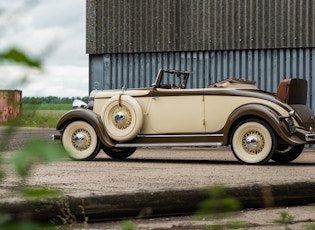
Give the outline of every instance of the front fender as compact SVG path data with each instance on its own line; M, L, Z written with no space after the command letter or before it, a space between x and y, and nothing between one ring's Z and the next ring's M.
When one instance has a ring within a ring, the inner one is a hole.
M237 124L242 120L252 118L257 118L262 119L268 123L273 130L277 133L280 138L288 144L292 145L296 145L305 144L305 141L302 140L295 135L291 135L285 122L280 120L278 117L279 116L278 112L271 108L265 105L259 104L249 104L238 108L230 115L224 128L223 133L227 134L229 135L224 135L224 141L223 139L224 144L229 144L230 138L232 134L232 131Z
M71 110L63 115L59 120L56 126L57 130L61 131L70 123L74 121L81 120L85 121L92 125L96 132L102 144L108 147L113 147L115 146L115 142L109 137L107 132L103 124L99 115L90 110L84 109L73 109L75 110Z

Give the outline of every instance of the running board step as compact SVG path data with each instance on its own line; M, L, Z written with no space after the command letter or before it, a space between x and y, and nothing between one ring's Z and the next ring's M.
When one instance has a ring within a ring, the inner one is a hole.
M115 147L119 148L138 147L215 147L222 146L223 144L222 142L219 142L215 143L120 143L115 145Z

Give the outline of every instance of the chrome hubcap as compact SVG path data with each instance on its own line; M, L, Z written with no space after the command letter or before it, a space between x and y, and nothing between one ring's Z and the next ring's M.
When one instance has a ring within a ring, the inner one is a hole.
M246 146L249 150L253 150L257 147L258 143L258 141L257 137L253 136L248 136L245 141L246 141Z
M132 116L129 110L126 106L123 105L121 106L118 105L114 107L113 108L110 113L112 121L112 124L118 129L123 130L127 128L128 128L132 121Z
M114 117L116 123L120 124L124 122L125 120L125 114L122 112L117 112Z
M242 145L244 150L248 153L252 155L254 155L258 154L264 149L265 145L265 140L263 136L260 132L253 130L254 131L250 131L245 134L242 139Z
M72 136L72 143L75 148L80 151L85 150L90 146L91 142L91 137L88 131L87 131L83 129L79 129L75 131Z

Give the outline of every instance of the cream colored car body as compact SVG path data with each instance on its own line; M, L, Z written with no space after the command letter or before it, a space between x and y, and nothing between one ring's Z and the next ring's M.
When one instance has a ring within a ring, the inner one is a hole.
M143 114L144 122L139 134L169 134L173 133L180 134L207 133L215 133L222 130L231 113L238 108L243 105L251 103L262 104L272 107L282 116L287 116L288 111L281 107L267 100L256 98L236 96L235 97L218 95L215 96L206 94L207 90L211 92L218 91L221 95L223 91L233 91L238 88L228 88L224 89L218 88L207 88L203 89L156 89L156 91L164 94L168 92L178 93L178 96L148 96L151 90L128 90L123 92L122 90L112 90L99 92L94 100L94 112L102 116L103 107L110 98L120 93L134 97L141 107ZM183 90L189 93L186 95L181 95Z

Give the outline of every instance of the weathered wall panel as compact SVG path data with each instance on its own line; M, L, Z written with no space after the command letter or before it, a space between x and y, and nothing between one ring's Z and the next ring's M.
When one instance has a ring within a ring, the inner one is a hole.
M22 100L22 91L18 90L0 90L0 124L18 116L21 112Z
M315 73L315 48L310 49L297 49L253 50L186 52L152 53L90 55L90 90L95 89L117 89L126 86L127 88L144 87L150 87L154 81L157 73L160 68L185 70L194 72L189 82L189 87L204 87L212 83L228 78L240 78L244 79L255 80L259 88L268 91L275 92L280 81L285 78L305 78L308 82L308 105L315 109L315 89L314 85Z
M87 53L92 54L115 53L167 52L217 50L263 49L284 48L310 48L315 47L315 0L87 0Z

